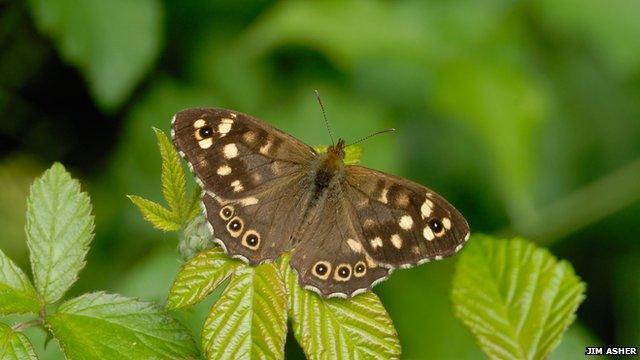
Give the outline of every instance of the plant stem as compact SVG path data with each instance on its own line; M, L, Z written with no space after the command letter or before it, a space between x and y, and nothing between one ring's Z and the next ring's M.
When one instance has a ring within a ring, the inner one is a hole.
M14 325L12 328L13 331L22 331L28 328L35 326L42 325L43 323L42 319L33 319L31 320L25 321Z
M538 216L520 224L517 228L513 227L500 232L506 235L511 235L516 232L536 240L543 245L549 245L562 238L567 236L576 231L600 220L640 200L640 160L635 160L629 164L589 184L554 203L541 209Z

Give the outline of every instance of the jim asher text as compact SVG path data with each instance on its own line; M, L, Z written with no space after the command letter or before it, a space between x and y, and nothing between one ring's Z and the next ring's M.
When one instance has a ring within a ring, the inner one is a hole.
M638 356L638 347L616 347L610 346L612 347L585 347L585 355L621 355Z

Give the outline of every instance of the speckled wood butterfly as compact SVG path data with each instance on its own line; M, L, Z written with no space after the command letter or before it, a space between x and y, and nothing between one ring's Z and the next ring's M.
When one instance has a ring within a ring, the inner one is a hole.
M293 250L290 264L296 271L301 285L326 297L350 297L363 292L387 278L393 269L408 267L443 258L458 252L469 238L469 227L463 216L441 196L415 182L359 166L343 164L346 144L342 139L322 153L262 121L235 111L213 108L191 108L180 112L172 119L172 133L174 145L188 162L203 190L203 210L217 243L231 256L253 265L277 259L283 252Z

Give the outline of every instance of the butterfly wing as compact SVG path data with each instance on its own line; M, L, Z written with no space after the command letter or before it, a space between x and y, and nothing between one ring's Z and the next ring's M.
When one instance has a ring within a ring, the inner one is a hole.
M441 196L423 186L408 180L359 166L347 166L346 177L343 188L345 196L350 202L353 212L357 218L357 229L362 236L362 246L374 261L388 267L408 267L432 260L438 260L451 255L460 250L469 238L469 225L461 214Z
M290 246L290 239L295 227L301 220L305 198L308 194L303 191L307 179L303 176L306 168L316 155L313 149L289 135L245 114L223 109L195 108L182 111L175 115L171 125L174 144L189 164L203 190L203 205L208 222L212 226L217 242L223 246L228 254L253 264L275 259Z
M386 279L390 273L391 269L380 266L368 256L362 245L356 219L350 210L350 206L343 197L341 189L337 188L329 191L326 197L317 203L317 207L311 211L296 236L297 245L291 259L290 264L297 274L300 285L306 289L314 291L325 297L350 297L369 290L375 284Z
M172 122L172 132L174 144L189 164L204 190L224 199L241 199L260 192L272 185L273 181L300 171L303 166L317 155L313 149L291 136L261 121L244 114L229 110L213 108L193 108L184 110L176 114Z

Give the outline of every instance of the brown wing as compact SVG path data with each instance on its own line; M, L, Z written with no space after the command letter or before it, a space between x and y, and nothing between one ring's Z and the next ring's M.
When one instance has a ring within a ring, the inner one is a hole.
M441 196L423 186L408 180L359 166L347 166L346 180L343 184L344 191L357 217L357 229L363 238L362 244L365 250L375 261L388 267L407 267L433 260L438 260L451 255L460 250L469 238L469 225L461 214Z
M184 110L176 114L172 122L172 132L174 144L188 162L204 190L224 200L249 198L262 192L272 186L275 179L290 176L301 171L303 166L311 161L317 155L313 149L291 136L261 121L244 114L229 110L210 108L193 108Z
M314 150L296 139L265 123L240 113L222 109L195 108L182 111L175 115L172 124L173 143L187 161L203 189L203 208L216 240L228 254L252 264L273 260L290 248L290 242L293 231L302 220L303 208L311 195L303 190L308 179L304 176L307 166L316 156Z
M254 265L267 261L273 261L292 247L291 239L298 225L303 221L302 217L307 203L311 194L302 190L305 177L290 177L276 180L270 190L255 196L255 202L247 203L243 201L225 201L211 194L204 192L203 199L203 207L207 220L211 226L215 241L222 246L226 253L233 257L238 258L250 264Z
M392 270L380 266L368 256L362 245L355 218L343 196L338 188L330 191L324 201L319 201L317 207L310 211L300 231L296 237L297 245L292 256L290 264L297 273L299 282L305 289L314 291L325 297L350 297L366 291L377 283L386 279Z

